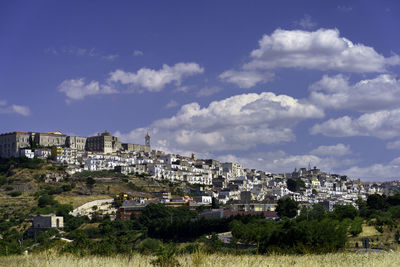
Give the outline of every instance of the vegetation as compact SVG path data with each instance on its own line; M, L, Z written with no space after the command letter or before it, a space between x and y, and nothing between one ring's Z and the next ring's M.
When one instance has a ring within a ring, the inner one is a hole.
M400 259L400 252L393 252L389 253L371 253L367 254L347 253L341 253L317 255L267 255L246 255L208 254L202 253L199 258L194 252L193 254L179 255L175 258L180 266L201 266L205 267L248 266L260 267L267 266L283 266L310 267L324 266L328 267L333 266L354 266L358 267L369 266L397 266ZM1 257L0 266L40 267L45 266L75 267L107 266L112 267L123 266L132 267L136 266L149 267L154 266L152 262L159 257L156 256L135 254L131 255L121 255L109 257L105 256L98 256L76 257L68 255L63 256L59 256L49 252L26 256L15 256Z
M347 250L355 247L362 237L369 237L374 248L395 248L400 241L400 232L398 226L400 219L400 195L388 196L370 195L366 201L357 200L358 209L351 205L335 206L334 212L326 212L322 205L304 206L300 209L299 204L289 198L283 198L278 201L277 211L280 217L279 221L268 220L258 216L239 216L217 219L198 218L197 214L187 207L171 208L161 204L148 204L139 218L133 216L130 221L111 221L109 216L95 215L90 220L87 216L75 217L68 214L71 210L85 202L101 198L110 198L113 194L131 190L143 192L163 189L171 191L176 195L183 195L183 186L154 182L150 179L127 176L110 171L94 172L85 172L69 177L60 182L43 183L47 173L60 172L43 161L24 159L0 161L0 194L6 197L6 203L0 204L0 256L19 254L26 250L35 253L48 253L49 249L54 249L57 253L81 256L114 256L123 253L128 265L137 257L145 257L148 265L164 266L189 265L200 266L210 264L209 258L217 257L218 253L239 254L302 254L329 253ZM26 231L31 224L27 219L28 215L47 214L54 213L64 217L64 233L54 229L33 234ZM228 242L221 242L219 234L231 231L233 238ZM29 193L21 189L22 183L32 183L35 189ZM294 180L293 187L294 191L302 189L303 185ZM61 241L61 236L74 241L69 243ZM217 200L213 199L212 207L218 207ZM114 178L103 182L103 177ZM31 179L23 180L24 174ZM16 208L15 203L19 203L20 207Z

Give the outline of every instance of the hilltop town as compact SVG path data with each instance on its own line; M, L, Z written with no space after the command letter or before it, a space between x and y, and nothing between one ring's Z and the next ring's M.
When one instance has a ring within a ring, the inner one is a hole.
M189 157L173 154L167 154L161 151L151 149L149 133L144 138L144 145L124 143L106 131L95 136L88 137L68 136L58 132L39 133L31 132L17 132L0 134L0 157L4 158L13 157L41 158L66 165L66 174L71 175L85 171L99 171L110 170L124 174L145 175L150 180L191 185L185 191L196 197L190 198L182 198L174 201L196 203L200 205L211 205L212 199L218 204L229 205L231 210L241 212L261 212L274 211L276 201L283 197L287 196L300 203L304 206L310 206L319 203L328 211L332 211L335 204L358 206L355 203L360 199L365 201L370 194L388 194L398 186L398 182L384 183L366 183L359 180L352 180L344 175L326 173L315 167L295 169L292 173L274 174L259 170L245 168L238 163L228 162L222 162L212 159L197 159L194 153ZM133 207L146 205L148 198L138 197L136 203L127 200L122 206L126 208L125 212ZM159 198L164 202L172 201L171 195L167 192ZM124 217L129 218L129 214Z

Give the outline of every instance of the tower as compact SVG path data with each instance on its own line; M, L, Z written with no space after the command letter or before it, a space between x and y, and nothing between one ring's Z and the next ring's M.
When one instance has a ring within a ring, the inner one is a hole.
M145 145L150 147L150 136L148 132L147 131L145 138Z

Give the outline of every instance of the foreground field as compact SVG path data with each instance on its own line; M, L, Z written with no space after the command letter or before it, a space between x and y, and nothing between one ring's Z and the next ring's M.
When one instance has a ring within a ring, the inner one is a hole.
M238 255L221 255L217 254L209 255L193 255L179 256L178 259L180 266L213 266L217 267L236 266L330 266L399 266L400 258L400 252L391 252L387 253L345 253L318 255L295 256L291 255L275 255L271 256L249 255L242 256ZM72 256L57 256L43 254L39 255L0 257L0 266L31 266L35 267L50 266L66 267L73 266L85 267L94 266L134 266L141 267L152 266L151 261L155 258L151 256L135 255L131 257L126 256L104 257L96 257L88 256L80 258Z

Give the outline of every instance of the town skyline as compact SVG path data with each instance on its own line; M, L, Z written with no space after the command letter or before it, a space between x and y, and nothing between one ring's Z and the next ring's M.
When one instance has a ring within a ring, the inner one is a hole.
M338 173L369 181L384 181L397 179L400 167L400 133L399 128L400 98L400 62L399 37L392 32L400 23L400 5L395 1L372 2L340 1L322 4L318 1L267 3L258 0L251 4L230 1L193 3L177 2L122 3L117 6L104 1L94 3L39 1L35 2L0 2L0 33L5 39L0 46L0 105L1 133L17 131L47 132L57 130L70 136L92 136L105 129L125 143L143 144L147 130L152 138L152 148L189 157L192 152L200 158L210 158L225 162L237 162L248 168L277 173L285 173L311 164L329 173Z

